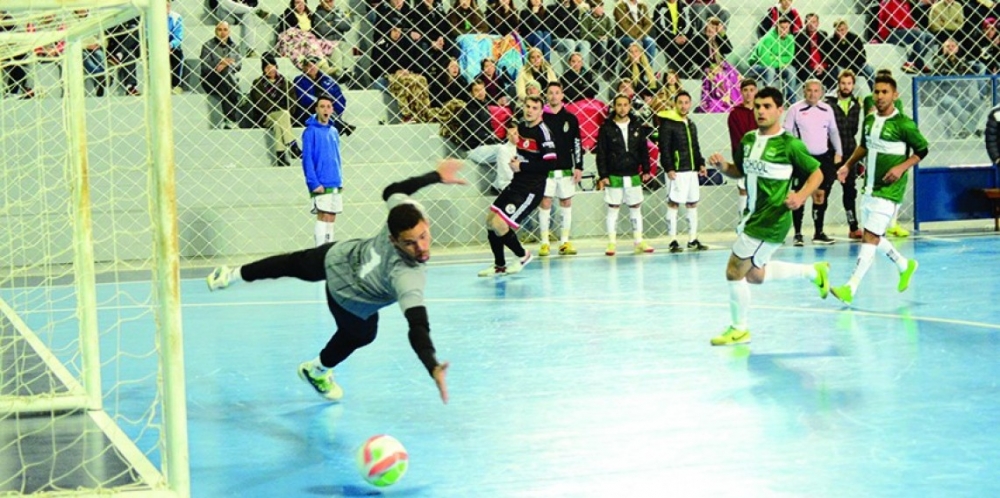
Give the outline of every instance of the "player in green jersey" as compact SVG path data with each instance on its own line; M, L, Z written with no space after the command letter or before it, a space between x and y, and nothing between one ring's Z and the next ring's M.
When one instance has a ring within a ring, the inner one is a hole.
M895 263L899 272L898 292L903 292L909 287L912 276L918 266L916 260L904 258L886 237L887 231L904 197L907 183L907 171L928 154L928 143L913 120L898 111L892 102L899 97L895 80L887 76L876 76L873 90L876 112L865 117L862 130L862 141L852 155L838 171L838 179L843 182L846 178L850 168L864 159L865 192L862 201L863 236L856 267L847 284L831 289L835 297L848 304L852 302L858 286L871 265L877 249Z
M734 154L734 162L728 164L719 152L712 155L710 161L724 174L733 178L747 178L748 205L737 228L738 237L733 247L726 270L730 296L731 325L720 335L711 339L711 345L726 345L751 342L747 322L750 300L749 283L758 284L768 281L799 277L807 279L817 286L821 297L825 298L829 292L828 263L796 264L772 260L771 256L782 244L792 225L792 210L799 208L821 184L823 178L819 162L809 154L803 142L782 129L780 117L784 111L782 92L772 87L765 87L758 92L754 100L754 111L758 129L745 134ZM807 178L798 191L792 190L792 178L795 173Z

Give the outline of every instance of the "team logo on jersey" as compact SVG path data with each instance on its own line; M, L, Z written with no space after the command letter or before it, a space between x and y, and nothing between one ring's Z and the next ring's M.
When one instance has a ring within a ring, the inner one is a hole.
M568 122L564 122L563 127L564 133L568 133L569 131L569 124Z
M509 215L513 215L514 214L516 210L516 206L512 204L508 204L504 207L504 211Z

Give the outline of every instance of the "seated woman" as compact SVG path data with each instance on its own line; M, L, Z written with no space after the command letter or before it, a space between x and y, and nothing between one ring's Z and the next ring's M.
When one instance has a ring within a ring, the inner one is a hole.
M453 37L468 34L481 34L487 32L486 27L481 15L473 0L459 0L453 6L447 15L447 19L451 27L451 33Z
M509 102L509 96L512 84L510 77L505 72L498 70L494 60L488 58L481 61L481 72L475 79L483 83L487 96L487 101L492 105L506 106Z
M724 57L732 51L732 45L725 33L725 27L718 18L710 17L705 26L704 33L695 37L694 42L698 50L697 66L703 77L701 96L701 102L696 111L702 113L727 113L742 100L740 89L741 74Z
M542 4L542 0L528 0L528 6L521 13L521 26L525 36L524 40L529 46L540 49L546 61L550 60L550 55L552 47L552 35L549 26L552 21L549 17L544 6Z
M667 111L674 109L674 97L682 88L678 71L669 68L663 75L663 83L658 91L654 96L650 105L652 113L660 116Z
M623 76L631 80L632 85L636 92L640 94L646 93L653 94L656 92L659 86L656 76L648 59L642 47L637 43L632 43L628 48L625 58L624 65L624 72Z
M441 124L439 135L443 138L449 138L458 136L456 115L464 108L469 95L468 84L461 74L459 62L453 58L448 63L446 70L430 81L430 93L431 107L430 112L432 120Z
M519 100L523 99L526 95L526 82L534 80L545 86L548 82L557 80L555 73L551 66L545 59L541 49L536 47L528 50L526 58L528 62L521 69L515 82L516 90L516 95Z
M562 76L563 93L567 103L572 103L584 99L593 99L597 98L598 88L593 72L584 68L582 54L575 52L569 56L569 69L564 72Z
M300 65L307 57L314 57L320 59L320 69L325 72L329 70L328 60L335 47L333 42L320 38L313 32L313 27L318 23L315 15L307 6L305 0L290 0L289 6L282 14L277 27L278 38L275 47L275 51L279 57L288 57Z

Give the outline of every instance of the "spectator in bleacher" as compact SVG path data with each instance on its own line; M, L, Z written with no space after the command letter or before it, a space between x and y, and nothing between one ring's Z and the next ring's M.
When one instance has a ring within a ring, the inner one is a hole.
M408 26L410 30L408 36L422 48L427 49L431 44L439 39L444 39L447 30L445 14L438 0L421 0L409 12Z
M487 101L492 105L506 106L509 102L509 95L511 91L512 82L509 76L504 72L498 69L495 62L489 58L481 60L481 73L475 78L483 84L487 97Z
M140 51L139 42L139 20L138 16L112 27L107 33L107 62L112 66L117 66L117 78L127 95L137 96L141 94L137 88L137 77L136 62Z
M344 37L351 29L351 24L345 12L334 5L334 0L320 0L314 13L315 24L312 28L312 32L318 37L331 42L333 46L328 59L328 70L332 76L341 78L351 74L354 66L352 51Z
M584 59L580 53L572 53L569 58L569 67L562 75L561 80L563 87L563 94L567 103L571 103L586 99L596 99L598 92L598 85L595 80L593 72L588 70L583 67Z
M691 31L687 6L678 0L664 0L655 6L653 17L654 25L653 32L659 48L663 51L667 67L676 70L685 77L689 77L692 72L692 64L693 52L697 47L691 43L690 37Z
M878 11L879 27L878 36L883 42L904 46L908 49L908 58L902 67L902 71L911 74L930 71L925 62L930 57L935 43L934 37L928 33L920 29L912 17L910 3L906 0L882 0Z
M634 43L640 43L644 49L648 60L655 60L656 52L656 44L651 35L653 25L651 13L648 6L638 0L620 0L614 9L614 16L618 30L617 34L620 39L621 47L627 48Z
M631 80L634 88L637 93L643 93L647 91L651 94L655 93L659 85L656 75L649 60L638 43L632 43L627 50L625 59L623 63L624 70L623 75Z
M428 83L424 75L426 69L420 65L422 58L420 47L408 37L404 35L401 28L395 27L390 30L390 36L379 41L375 48L377 55L371 76L376 81L375 85L376 89L387 90L397 101L403 122L430 122L429 110L430 102Z
M939 0L909 0L912 6L911 14L918 27L925 30L929 28L929 13L932 6Z
M171 8L171 0L167 0L166 4L168 13L167 17L168 23L169 56L171 69L171 83L173 94L179 94L183 93L183 85L185 69L182 45L184 37L184 26L182 16Z
M662 84L654 96L650 103L650 111L660 118L665 117L665 113L674 109L675 97L682 90L681 79L678 72L672 69L667 69L664 73L662 79Z
M314 230L314 239L316 247L334 242L334 225L336 217L344 208L341 194L343 182L340 148L340 136L334 123L334 113L335 99L329 95L318 94L314 103L314 114L307 119L302 137L302 162L306 185L313 202L313 213L317 215Z
M292 132L291 113L296 104L296 98L292 83L278 72L277 62L272 54L264 53L261 60L262 75L253 81L249 99L251 105L253 121L258 126L264 125L272 131L277 166L290 166L289 153L294 158L301 157L301 151Z
M305 4L305 0L290 0L290 6L282 16L277 29L277 41L274 47L274 51L277 55L291 59L297 63L307 57L314 57L319 60L320 68L324 71L328 71L328 60L334 49L334 42L319 37L314 31L318 22L316 15Z
M736 157L742 139L746 133L758 129L754 107L754 101L757 91L756 81L750 78L745 78L740 82L741 102L732 108L727 119L727 124L730 140L732 157ZM747 207L747 191L745 179L737 179L736 185L738 190L738 217L742 218Z
M465 81L460 72L460 66L457 60L453 58L448 63L445 70L432 79L429 83L431 103L432 107L442 108L446 106L449 101L456 100L464 101L467 97L467 93Z
M862 104L860 100L854 93L856 75L849 68L839 73L837 90L827 95L824 100L833 110L843 150L846 157L851 155L857 146L857 138L862 118ZM856 186L857 176L856 168L850 168L846 177L841 183L843 192L842 200L849 227L849 238L853 240L861 240L863 235L859 227L856 205L858 191ZM843 162L834 165L839 169Z
M989 18L982 22L982 30L979 36L973 37L970 41L973 47L969 52L973 55L974 65L978 74L1000 74L1000 35L995 25L997 20L994 18Z
M924 83L928 86L927 103L933 103L941 111L948 138L964 139L976 132L976 121L973 114L976 109L977 94L975 82L970 80L960 81L931 81ZM939 54L934 58L933 66L933 76L959 76L975 74L971 65L964 57L957 42L949 37L942 45Z
M524 36L524 40L527 45L531 47L540 49L543 56L546 61L550 61L550 54L552 47L552 26L558 22L557 18L550 20L550 17L542 4L542 0L527 0L527 5L520 13L521 26Z
M422 69L421 73L430 78L435 78L445 72L452 58L448 53L446 49L446 41L444 37L440 37L436 39L425 49L418 43L416 45L419 52L418 57L418 64Z
M701 101L695 112L702 113L728 113L732 107L740 102L740 74L737 69L724 58L732 49L725 34L725 28L720 19L714 17L709 19L704 37L695 38L694 43L705 44L702 53L707 59L701 69L703 76L702 80ZM694 45L700 49L703 45Z
M399 27L408 33L413 18L412 9L405 0L384 0L376 6L372 14L370 12L373 28L373 36L372 43L376 44L388 37L390 32L393 27Z
M469 85L470 97L462 111L458 114L459 134L459 147L467 151L466 159L477 164L489 167L493 165L501 143L494 130L491 123L491 115L488 105L486 91L484 85L478 80Z
M605 15L603 2L597 2L591 9L589 13L585 13L581 21L580 32L580 39L590 42L592 54L591 66L596 73L607 75L615 68L614 47L615 26L610 17Z
M730 12L719 4L716 0L685 0L692 15L690 20L692 31L701 31L708 22L711 17L718 18L723 24L728 23L730 16Z
M104 96L107 76L104 48L105 38L99 33L95 33L87 37L82 40L83 50L83 63L85 76L93 82L96 96ZM89 16L89 11L86 9L78 9L73 12L78 18L82 19Z
M764 37L777 23L779 19L784 18L789 19L791 23L790 31L793 35L797 33L803 28L803 22L797 10L792 7L793 0L779 0L778 4L769 8L767 12L758 25L756 32L758 38Z
M60 40L46 45L35 47L34 52L37 58L43 61L53 61L61 56L65 49L66 42L64 38ZM55 25L56 17L54 14L47 14L42 17L38 24L29 22L26 26L26 32L31 33L38 31L51 31L54 29L58 31L63 31L67 28L65 22Z
M315 107L316 98L320 95L329 95L333 100L333 108L335 115L335 119L342 117L346 107L346 99L337 81L332 77L322 72L318 65L319 59L309 56L302 64L303 73L295 77L294 82L297 98L296 121L303 124ZM341 134L345 134L341 129Z
M964 46L965 36L964 32L965 24L965 17L963 5L955 0L939 0L931 6L928 18L928 29L935 37L938 42L942 43L949 38L953 39L959 43L959 45Z
M988 114L985 130L985 145L991 164L1000 166L1000 125L997 124L1000 119L1000 106L996 106L991 109Z
M202 86L207 93L221 100L224 118L219 124L224 128L231 129L238 127L239 119L239 104L241 97L239 89L239 75L242 59L237 43L230 37L230 28L227 22L222 21L215 26L215 37L207 41L203 46L200 54Z
M3 60L0 64L2 70L5 90L4 94L9 94L18 95L22 98L32 98L34 95L34 91L29 82L27 72L24 64L28 57L26 53L15 57ZM0 11L0 32L8 32L17 30L17 26L14 24L13 19L7 11Z
M487 8L487 13L486 18L491 34L503 36L518 32L520 28L520 20L518 11L512 0L499 0L496 4Z
M304 32L311 32L316 23L315 14L311 11L307 5L306 0L289 0L289 6L282 14L279 20L276 31L280 34L290 29L296 28Z
M845 70L850 70L856 75L862 75L870 87L874 82L874 69L868 63L863 39L849 30L848 23L843 19L839 19L834 22L834 32L829 38L827 55L828 65L827 70L835 74L839 74Z
M519 100L526 96L525 85L529 80L537 80L539 83L546 84L550 81L555 81L556 77L555 73L550 64L545 60L541 49L534 47L528 50L526 57L526 63L521 69L515 82L516 91L516 95Z
M385 91L387 84L387 76L402 70L414 71L421 56L420 48L409 38L404 35L402 26L393 26L389 32L389 36L381 39L374 44L372 50L373 63L370 68L370 77L375 81L373 88Z
M796 77L793 62L796 48L794 38L791 32L791 20L784 17L779 19L777 25L773 28L757 42L749 58L750 69L749 74L755 79L763 82L765 86L781 88L790 102L794 97L796 84Z
M487 27L474 1L475 0L458 0L452 7L447 16L447 20L451 27L451 36L455 37L466 34L478 34L487 32Z
M582 39L580 35L580 21L583 14L580 7L582 0L562 0L549 8L549 14L553 27L552 32L554 39L554 48L556 52L567 56L578 51L586 58L590 52L590 42Z
M254 49L256 41L255 31L248 18L249 15L255 15L264 21L270 17L270 13L259 6L257 0L217 0L217 5L215 8L215 14L220 21L225 21L231 24L240 26L240 35L242 39L246 57L256 57L256 53Z
M829 36L819 28L820 19L818 15L810 12L806 16L805 26L795 37L795 63L798 81L805 81L811 79L819 79L822 83L824 88L831 88L836 86L836 74L832 70L828 55L834 50L829 45Z
M724 60L733 50L733 46L727 34L725 25L721 19L711 17L705 24L703 31L693 36L690 42L692 58L691 65L694 75L701 76L715 65L720 64L720 58Z

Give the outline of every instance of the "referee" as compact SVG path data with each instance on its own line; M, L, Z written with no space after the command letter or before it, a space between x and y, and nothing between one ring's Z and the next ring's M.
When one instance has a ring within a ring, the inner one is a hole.
M816 79L809 79L804 84L804 99L790 106L784 122L784 129L804 142L810 155L819 161L823 177L822 183L812 195L812 214L815 230L812 240L814 244L826 245L833 244L834 240L826 235L823 228L826 209L826 198L836 177L836 165L842 161L843 151L840 136L834 112L830 105L822 101L823 91L822 83ZM804 245L802 233L803 206L793 212L794 238L794 246L799 247ZM804 179L795 178L796 189Z

